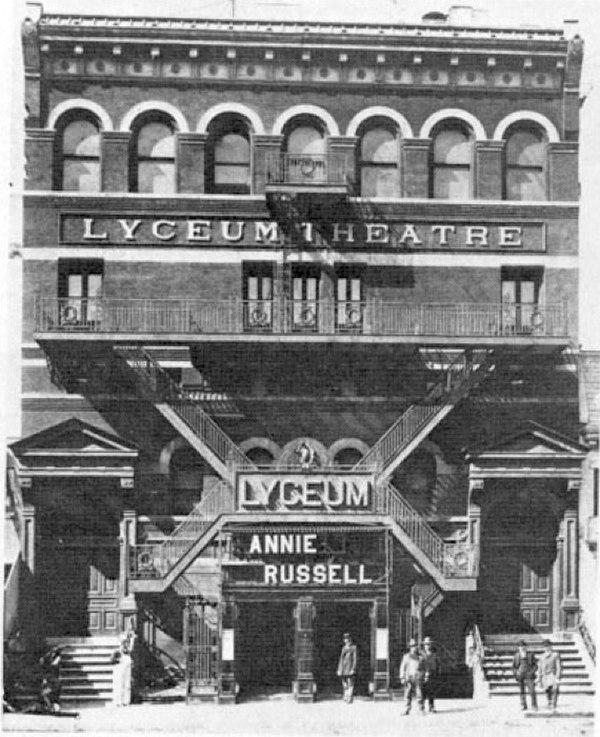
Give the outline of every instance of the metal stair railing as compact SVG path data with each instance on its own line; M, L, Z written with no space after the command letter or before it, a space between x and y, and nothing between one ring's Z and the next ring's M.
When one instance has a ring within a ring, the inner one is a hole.
M422 516L400 493L391 482L387 481L379 485L377 500L377 511L391 517L421 551L434 565L445 578L470 578L476 576L476 560L474 546L464 542L445 542L431 527Z
M234 442L201 407L199 402L177 384L152 356L139 346L117 346L115 350L124 358L140 380L140 385L147 397L156 403L166 403L178 416L202 441L217 458L225 465L233 464L237 468L255 469L254 465Z
M461 355L451 363L444 375L427 393L421 403L411 405L380 438L355 466L354 471L373 464L378 464L381 474L391 460L397 457L402 451L427 424L438 413L450 402L456 401L462 393L471 387L489 364L489 359L484 360L474 371Z
M216 483L208 493L175 529L168 538L156 543L147 543L134 546L132 559L130 563L130 577L137 579L157 579L164 578L183 556L220 515L234 511L234 502L232 490L228 483L221 481Z

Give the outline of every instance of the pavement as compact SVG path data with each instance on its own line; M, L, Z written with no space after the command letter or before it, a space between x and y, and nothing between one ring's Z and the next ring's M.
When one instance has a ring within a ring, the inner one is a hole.
M521 712L517 697L498 697L482 703L458 699L438 700L436 713L421 715L415 707L409 716L403 716L404 706L402 701L374 702L366 698L359 698L347 705L340 698L301 704L296 703L288 693L266 699L249 701L234 705L198 704L142 704L125 707L82 707L79 718L39 715L3 714L2 730L16 735L20 733L84 732L109 735L160 732L167 734L193 733L200 735L255 735L260 737L301 735L310 737L335 736L406 735L410 737L503 737L515 735L542 737L591 737L594 732L595 696L565 695L556 714L542 708L537 712Z

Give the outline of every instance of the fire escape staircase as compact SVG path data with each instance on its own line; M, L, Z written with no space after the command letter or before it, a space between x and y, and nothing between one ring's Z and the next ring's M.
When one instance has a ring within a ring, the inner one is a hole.
M140 346L116 346L115 351L135 374L137 391L145 398L151 401L164 418L176 429L215 471L222 478L232 482L235 469L252 469L256 467L232 440L217 424L193 397L178 385L150 354Z
M379 469L379 479L388 479L398 467L451 411L455 405L485 378L493 369L492 356L488 354L476 365L466 360L465 356L460 356L450 363L443 377L430 389L422 400L410 406L394 423L355 466L354 470L362 470L374 465Z

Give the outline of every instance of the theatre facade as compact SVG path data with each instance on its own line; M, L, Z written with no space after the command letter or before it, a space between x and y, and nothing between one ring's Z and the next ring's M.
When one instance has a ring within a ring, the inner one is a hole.
M568 29L497 29L473 26L461 16L432 13L416 26L47 15L34 6L23 27L27 112L23 250L22 437L9 447L9 490L23 558L19 620L22 632L72 646L112 644L129 628L135 628L138 685L173 670L185 681L187 698L235 701L237 697L282 689L307 702L334 689L342 633L351 632L359 650L358 693L389 699L408 638L434 636L451 681L463 674L465 635L580 637L579 559L582 464L589 450L580 431L577 360L579 82L584 44ZM104 693L89 675L90 694Z

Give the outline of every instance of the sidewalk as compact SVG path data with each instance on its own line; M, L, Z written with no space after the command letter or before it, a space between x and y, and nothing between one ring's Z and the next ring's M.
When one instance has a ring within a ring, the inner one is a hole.
M133 732L193 733L201 735L260 735L260 737L298 735L317 737L321 735L408 735L412 737L505 737L509 735L527 735L543 737L592 737L594 730L594 696L565 696L556 716L542 709L537 713L520 711L518 697L496 698L481 705L469 700L439 700L436 714L419 715L417 708L408 716L403 716L403 702L374 702L357 698L351 706L338 699L299 705L287 694L265 701L252 701L232 706L207 704L188 706L183 704L139 705L82 709L79 719L44 716L3 714L2 729L8 732L84 732L122 734Z

